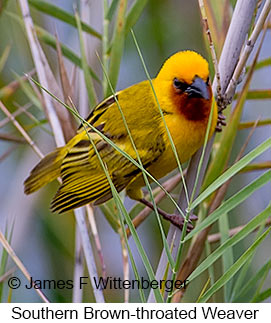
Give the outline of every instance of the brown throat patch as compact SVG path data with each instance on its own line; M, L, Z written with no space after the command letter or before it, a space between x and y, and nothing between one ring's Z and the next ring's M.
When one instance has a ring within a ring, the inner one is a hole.
M210 85L209 88L210 99L206 100L202 98L189 98L187 94L185 93L177 93L175 89L173 87L172 90L172 99L179 112L186 117L186 119L194 121L202 121L207 119L209 115L211 107L212 99L212 93Z

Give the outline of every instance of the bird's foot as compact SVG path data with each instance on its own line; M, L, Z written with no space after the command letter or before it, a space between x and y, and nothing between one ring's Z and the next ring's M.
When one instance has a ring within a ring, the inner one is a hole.
M170 222L181 230L182 230L184 226L185 220L181 215L177 214L170 214L161 209L157 207L157 211L162 217ZM192 225L191 221L197 220L199 218L195 215L191 215L189 218L186 228L186 231L189 232L193 229L193 225ZM152 203L147 200L143 198L139 200L141 201L140 202L147 206L153 210L154 210L154 207Z
M178 214L164 214L162 215L166 220L170 221L170 222L181 230L183 229L185 221L185 218ZM195 221L199 218L195 215L191 215L189 218L186 228L186 232L188 233L192 231L193 229L194 228L192 223L191 222L191 221Z
M218 113L218 119L217 124L215 129L217 132L221 132L222 130L222 126L226 126L226 118L223 114L222 111Z

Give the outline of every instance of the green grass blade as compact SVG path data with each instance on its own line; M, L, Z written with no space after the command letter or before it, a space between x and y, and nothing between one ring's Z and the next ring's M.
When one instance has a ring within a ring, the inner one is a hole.
M251 128L255 125L255 121L247 121L249 122L245 122L239 123L239 127L238 125L239 130L244 129ZM256 126L258 127L267 125L271 125L271 119L266 119L262 120L259 120L259 121Z
M218 222L219 226L219 230L221 235L220 245L223 245L229 238L229 222L228 215L226 212L225 214L219 217ZM222 260L223 274L225 273L234 262L233 251L232 247L228 247L222 256ZM224 302L229 302L230 300L231 291L232 287L232 280L229 280L224 286Z
M239 299L247 293L251 288L255 289L255 286L260 279L264 276L266 272L270 271L271 267L271 260L269 260L257 273L248 280L247 280L245 284L243 284L236 294L234 299L233 302L238 302L238 298Z
M270 296L271 298L271 288L268 289L258 295L257 296L253 301L253 303L257 303L262 302L269 298Z
M271 58L266 58L268 59L264 59L256 63L255 70L261 69L267 67L267 66L271 66ZM247 72L251 67L252 66L248 66L246 69Z
M271 99L271 90L252 90L248 92L247 97L248 100L258 100L269 99L267 100Z
M254 253L252 253L250 257L240 271L234 283L233 290L232 288L231 301L230 299L231 303L235 297L242 288L246 282L247 281L247 277L249 270L250 266L255 255L255 251ZM259 227L255 236L254 240L257 240L265 229L265 223L263 222Z
M215 282L215 270L213 265L210 265L208 268L208 274L210 286L212 286ZM211 253L211 245L208 241L207 238L205 242L205 247L206 257L208 257ZM212 300L212 302L216 303L216 299L214 294L214 296ZM200 294L201 295L203 295L205 291L202 290ZM201 296L197 298L200 299Z
M185 241L190 239L196 234L213 223L221 216L226 213L227 213L237 206L245 200L255 191L270 181L271 171L270 170L260 176L231 197L224 202L213 212L200 223L195 227L195 229L186 236Z
M76 22L79 35L80 47L81 54L82 60L82 67L84 75L85 83L88 95L89 102L90 108L94 108L97 103L97 97L92 80L88 68L87 58L86 58L84 42L81 25L80 19L78 14L76 11L75 16Z
M260 155L265 151L271 147L271 137L264 142L258 146L253 150L242 158L236 163L227 170L220 176L201 193L192 203L190 207L193 209L198 205L204 200L218 188L231 178L246 166L253 160Z
M8 59L11 47L9 44L4 50L0 58L0 73L1 73Z
M197 297L196 303L198 303L200 299L207 289L209 284L210 284L210 277L208 277L208 278L199 294L198 299Z
M125 15L127 4L127 0L120 0L118 13L112 45L110 54L109 73L109 78L111 83L114 90L115 91L118 79L119 72L121 60L123 54L125 35ZM110 95L111 93L110 87L108 86L105 92L106 97Z
M126 232L123 219L125 217L124 213L128 213L127 212L119 195L115 187L105 166L95 145L89 137L90 141L94 148L95 152L97 155L99 159L101 165L109 181L110 185L112 191L113 199L115 202L118 210L121 215L119 217L119 221L124 237L127 248L131 263L136 279L140 280L140 278L133 255L131 251ZM140 297L142 302L145 303L146 301L144 293L142 289L140 287L139 291ZM137 250L139 250L143 249L142 245L136 243L136 245L139 249ZM145 263L143 259L142 258L144 266L145 264ZM146 264L146 265L148 269L149 264Z
M150 280L155 280L155 275L148 258L142 245L136 230L124 206L121 202L117 193L116 194L116 198L118 201L118 206L121 210L122 215L123 215L128 226L130 230L132 236L138 249L139 254L141 258L147 272L148 276ZM161 303L163 302L163 298L161 294L159 289L153 289L154 294L157 302Z
M256 163L252 163L245 167L241 172L246 173L244 172L249 172L262 170L271 169L271 162L269 161L263 161L265 162Z
M18 82L19 82L21 90L22 90L31 103L41 111L43 111L43 109L42 104L34 91L28 82L23 81L21 77L17 74L15 72L13 73Z
M110 22L112 19L113 15L114 15L120 0L112 0L112 4L111 2L109 9L108 7L108 11L105 14L105 19L109 20Z
M257 248L264 240L270 232L271 228L270 228L265 232L250 246L234 264L229 268L227 272L222 275L211 288L209 288L199 301L199 302L204 303L208 301L210 297L228 282L240 269L246 262L254 252Z
M1 261L0 266L0 277L3 276L6 270L7 261L8 259L8 255L7 251L3 248L2 249ZM2 302L2 298L3 292L4 282L0 282L0 302ZM6 234L5 235L6 237Z
M29 4L33 7L41 12L51 16L68 24L75 27L77 26L76 19L73 15L54 5L46 1L38 0L28 0ZM87 24L82 21L81 20L82 30L100 39L102 38L101 34L99 33Z
M251 90L247 92L247 100L266 100L264 99L270 100L271 96L271 90ZM235 98L236 99L240 94L238 93L236 93Z
M127 34L129 33L131 29L138 20L148 1L149 0L135 0L126 17L125 29L125 33Z
M139 272L138 272L134 258L129 244L127 235L123 219L123 217L119 216L119 219L122 231L127 248L131 263L133 270L135 274L136 279L140 280ZM145 295L142 289L143 288L139 288L139 292L142 303L146 303L146 300ZM118 202L117 200L118 210L121 211L120 204L119 206ZM115 194L114 196L114 200L116 201L117 197ZM119 199L121 203L122 207L123 206L123 202ZM113 182L112 184L111 188L113 186ZM127 210L124 207L125 211ZM119 198L119 196L117 193L118 196ZM129 215L128 216L129 218Z
M266 279L269 273L269 271L265 271L261 279L260 280L260 284L259 282L258 286L254 292L254 294L252 293L253 296L249 299L249 302L253 303L254 301L255 303L255 298L256 300L261 293L262 293L261 291L262 289ZM269 282L268 285L270 285Z
M222 244L209 256L198 266L188 278L190 282L195 278L197 277L211 265L228 250L228 248L232 247L240 241L246 237L256 228L271 215L271 206L270 206L266 208L266 209L251 220L235 235L228 239Z
M5 248L2 248L2 252L0 266L0 277L5 274L7 265L8 257L8 253ZM9 232L7 225L6 226L5 232L5 236L10 244L13 236L14 222L13 224L10 232L8 235L8 230ZM0 302L1 304L3 294L3 290L4 282L3 282L1 283L0 284Z

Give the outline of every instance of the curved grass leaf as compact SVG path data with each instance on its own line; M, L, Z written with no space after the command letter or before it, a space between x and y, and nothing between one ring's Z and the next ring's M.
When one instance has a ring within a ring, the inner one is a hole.
M247 100L260 100L267 99L267 100L271 99L271 90L252 90L247 92ZM240 94L241 93L236 93L235 98L239 96Z
M258 296L262 293L261 291L269 273L269 271L265 271L263 274L257 287L256 290L255 290L248 296L252 296L249 300L249 302L253 303ZM270 285L269 282L267 282L268 286Z
M6 270L8 259L8 253L4 247L2 250L2 252L0 264L0 277L3 276ZM14 224L16 222L13 222L12 227L9 233L8 232L8 227L6 224L5 232L5 236L8 242L11 243L12 237L13 236ZM0 282L0 302L2 302L3 288L4 282Z
M118 208L121 212L124 217L133 238L138 249L139 254L141 258L147 272L148 276L150 280L155 280L155 277L153 269L142 245L136 230L129 216L129 215L120 199L118 194L114 187L113 191L115 191L114 194L114 198L117 203ZM162 303L163 303L163 298L159 289L153 289L154 294L157 302ZM125 235L127 239L127 237L125 229L124 228Z
M41 12L51 16L71 25L75 27L77 26L76 22L76 18L71 14L56 6L48 2L40 0L28 0L29 4ZM91 27L82 21L81 20L82 30L100 39L102 38L101 34L99 33Z
M230 238L229 233L229 223L228 212L218 218L219 229L221 236L220 244L221 246ZM233 251L232 247L230 245L225 251L222 255L222 261L223 273L225 273L234 262ZM229 302L230 300L231 291L232 287L232 280L231 280L225 284L223 290L224 288L224 302Z
M236 294L234 299L233 302L237 302L239 298L246 294L251 288L255 289L255 286L259 280L263 277L266 272L270 271L271 267L271 260L269 260L257 273L248 280L246 282L238 291L238 293Z
M15 72L13 73L20 86L21 90L23 91L26 96L34 106L35 106L41 111L43 111L43 107L42 104L37 95L33 89L28 82L23 81L21 77L17 74Z
M250 122L245 122L239 123L238 129L241 130L241 129L245 129L253 127L255 125L255 121L248 121ZM271 119L265 119L263 120L259 120L256 126L258 127L267 125L271 125Z
M266 161L266 162L257 163L253 163L245 167L241 172L249 172L259 170L271 169L271 163L270 161Z
M186 236L185 241L190 239L196 234L204 229L213 223L221 216L226 213L227 213L237 206L245 200L255 191L270 181L271 175L271 170L270 170L260 176L231 197L224 202L213 212L200 223L195 227L195 229Z
M135 274L136 280L137 278L140 282L140 278L132 252L129 244L127 235L126 230L124 225L123 216L122 218L120 214L119 218L120 226L122 230L122 232L126 245L130 259L133 270ZM112 190L112 187L115 192L112 191L114 200L115 200L117 207L121 215L121 209L118 201L120 201L122 206L124 207L126 213L126 210L123 204L123 201L119 198L119 194L118 193L116 197L116 190L113 188L114 186L112 182L112 180L110 184ZM143 288L139 288L139 292L142 303L146 303L145 295L142 289ZM159 295L157 293L157 299L159 299ZM117 197L118 195L118 199ZM116 200L117 198L117 202Z
M135 0L126 17L125 28L125 33L127 34L129 33L131 29L138 20L140 16L148 1L149 0Z
M192 203L190 207L193 209L197 206L218 188L222 185L246 166L253 160L260 155L265 151L270 148L271 148L271 137L264 142L258 146L242 158L236 163L227 170L220 176L201 193Z
M271 215L271 206L269 206L262 212L255 217L250 221L235 235L228 239L222 244L211 254L196 268L188 278L189 281L191 281L201 274L204 271L210 266L222 255L231 247L233 246L246 237L256 228Z
M210 297L228 282L240 269L246 262L254 252L257 248L264 240L270 232L271 228L270 228L260 236L242 255L227 271L227 272L222 275L211 288L209 288L205 294L200 298L199 302L203 303L208 301Z
M255 67L255 71L256 70L267 67L267 66L271 66L271 58L266 58L268 59L264 59L258 62L257 63ZM247 72L249 70L251 66L248 66L246 69Z
M215 282L215 269L213 265L213 264L209 266L207 270L208 270L208 274L210 285L211 287ZM205 251L206 257L210 256L211 252L211 244L210 244L207 239L205 242ZM204 294L207 289L207 287L205 291L201 290L200 295L198 298L199 299ZM212 302L216 303L217 302L216 299L215 294L212 299Z
M232 289L231 297L231 301L233 300L236 294L238 294L239 290L241 290L242 286L245 284L247 275L249 271L250 267L251 264L255 255L256 251L255 252L251 254L251 255L247 260L245 264L240 271L237 278L235 280L234 285ZM263 223L257 228L257 232L254 240L257 240L263 232L265 227L265 223Z
M247 93L247 99L250 100L258 100L267 99L271 99L271 90L252 90Z
M268 289L258 295L257 296L253 301L253 303L257 303L262 302L269 298L270 296L271 298L271 288Z
M112 2L105 15L105 19L109 20L110 22L115 12L117 7L120 0L112 0Z

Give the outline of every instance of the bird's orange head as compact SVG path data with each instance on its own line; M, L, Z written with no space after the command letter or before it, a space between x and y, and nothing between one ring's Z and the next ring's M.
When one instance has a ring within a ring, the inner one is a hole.
M209 70L207 61L199 54L193 51L183 51L177 53L172 56L165 62L154 81L154 85L158 98L159 102L163 108L170 109L174 112L180 113L190 120L201 120L208 117L212 100L212 92L209 80Z

